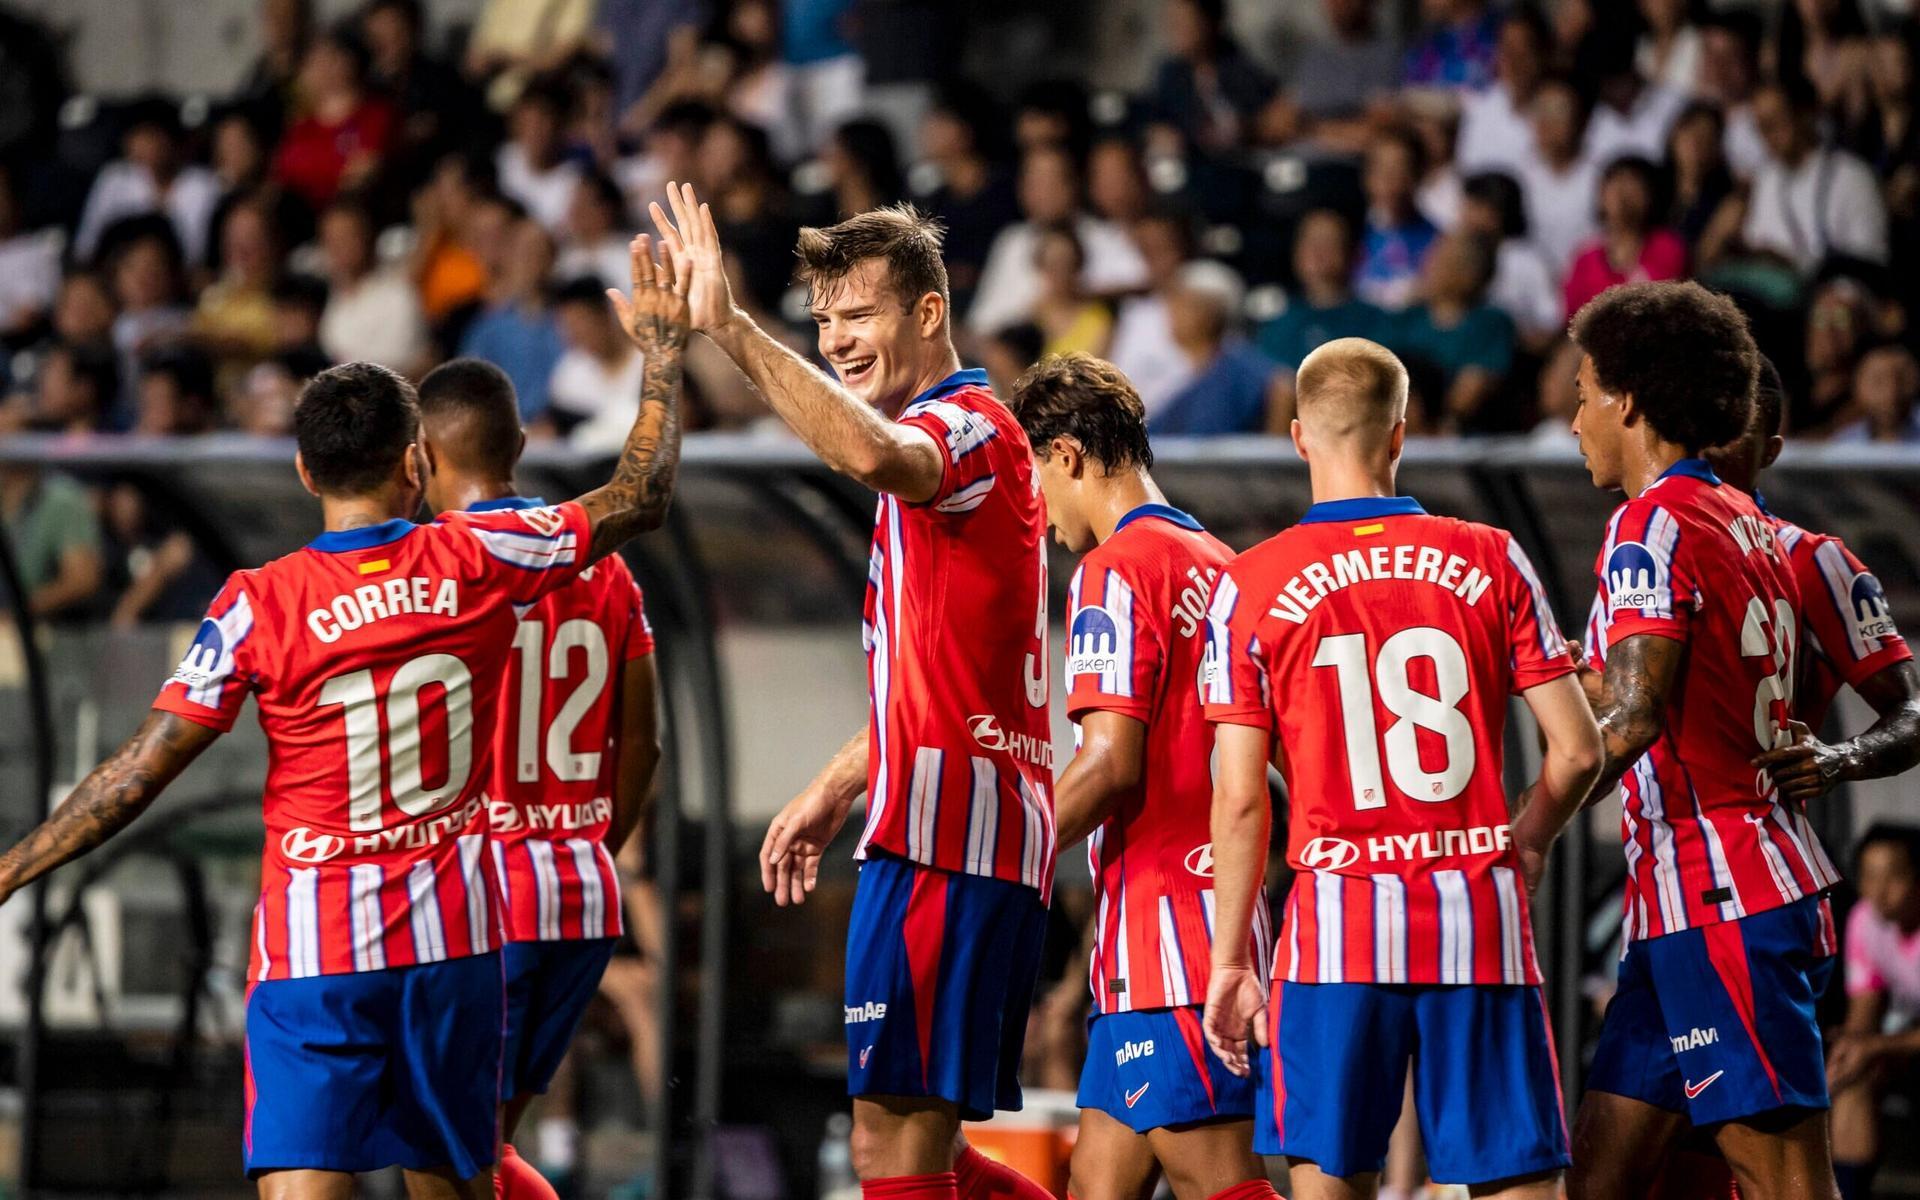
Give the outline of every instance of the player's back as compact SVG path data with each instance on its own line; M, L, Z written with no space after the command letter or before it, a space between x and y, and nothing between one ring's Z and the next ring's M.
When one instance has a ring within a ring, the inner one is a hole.
M1538 578L1509 534L1486 526L1425 514L1410 498L1339 501L1315 505L1301 523L1233 560L1215 595L1207 710L1216 717L1271 712L1289 792L1289 862L1297 872L1274 973L1296 982L1529 983L1538 982L1503 778L1503 741L1509 696L1570 671Z
M1686 660L1676 675L1659 738L1621 781L1629 877L1628 930L1632 937L1650 937L1771 909L1823 890L1838 878L1802 812L1780 804L1769 779L1749 765L1753 756L1778 744L1792 711L1801 598L1775 526L1744 491L1724 484L1700 460L1684 460L1614 512L1599 559L1605 641L1612 659L1625 639L1646 634L1684 642Z
M156 706L222 729L230 728L248 694L255 696L270 751L264 802L266 837L250 979L263 980L382 969L482 953L498 943L484 846L496 707L515 628L515 610L576 570L588 529L577 504L513 514L459 515L423 527L403 520L322 535L300 551L230 578Z
M1068 715L1077 721L1093 710L1116 712L1146 724L1143 778L1088 841L1097 897L1096 936L1090 975L1097 1010L1111 1012L1200 1004L1205 998L1213 917L1210 829L1212 726L1205 720L1200 688L1206 648L1206 613L1214 584L1232 553L1188 515L1164 505L1145 505L1128 514L1111 537L1086 555L1069 588ZM1263 950L1270 940L1257 913L1256 946Z
M1880 582L1837 536L1809 531L1776 517L1772 519L1800 596L1801 640L1798 656L1799 675L1794 690L1794 716L1818 733L1840 688L1859 685L1889 665L1912 658L1910 651L1898 630Z

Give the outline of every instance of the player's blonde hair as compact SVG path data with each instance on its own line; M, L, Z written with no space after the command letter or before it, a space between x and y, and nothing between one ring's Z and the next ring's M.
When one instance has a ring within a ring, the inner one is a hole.
M1389 349L1368 339L1351 337L1328 341L1311 352L1300 364L1296 377L1297 417L1310 432L1321 437L1341 439L1357 436L1386 437L1406 413L1410 378L1404 365Z

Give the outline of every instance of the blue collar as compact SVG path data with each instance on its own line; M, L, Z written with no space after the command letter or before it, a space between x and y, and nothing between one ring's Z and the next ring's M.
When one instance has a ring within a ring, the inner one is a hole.
M921 403L939 398L968 386L987 387L990 383L985 369L961 369L914 397L903 407L903 411Z
M346 530L324 532L308 543L308 548L327 553L336 553L363 550L397 541L418 527L411 521L403 518L396 518L378 524Z
M480 501L469 506L465 511L479 513L506 510L518 510L545 507L545 500L535 497L526 497L515 495L511 495L489 500Z
M1757 508L1765 515L1771 517L1773 516L1764 496L1757 489L1751 494Z
M1115 534L1137 520L1145 518L1158 518L1196 532L1203 532L1204 528L1200 522L1189 514L1170 505L1158 503L1148 503L1137 506L1124 515L1115 526Z
M1675 475L1688 476L1718 487L1722 482L1703 457L1687 457L1677 461L1660 475L1656 481Z
M1314 504L1298 519L1300 524L1343 522L1390 516L1409 515L1424 515L1425 511L1415 498L1408 496L1390 497L1364 497L1327 501Z

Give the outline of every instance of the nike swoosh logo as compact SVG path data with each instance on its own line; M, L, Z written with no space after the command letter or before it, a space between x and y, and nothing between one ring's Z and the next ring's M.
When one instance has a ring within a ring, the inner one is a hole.
M860 1052L859 1057L860 1066L864 1069L867 1065L873 1047L870 1045Z
M1151 1083L1143 1083L1139 1088L1131 1092L1125 1094L1125 1104L1130 1110L1144 1094L1148 1089Z
M1685 1096L1690 1100L1696 1098L1724 1074L1724 1070L1720 1070L1705 1078L1697 1085L1690 1082L1684 1083Z

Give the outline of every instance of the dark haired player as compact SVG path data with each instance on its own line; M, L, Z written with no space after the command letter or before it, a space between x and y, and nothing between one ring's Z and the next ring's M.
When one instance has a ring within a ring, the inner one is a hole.
M1257 1074L1256 1150L1288 1156L1295 1200L1346 1200L1373 1195L1410 1076L1432 1176L1504 1200L1551 1200L1568 1155L1557 1068L1527 908L1553 841L1584 800L1598 769L1599 738L1535 571L1509 532L1424 512L1415 499L1393 494L1406 425L1408 373L1377 343L1349 337L1323 344L1301 363L1292 440L1309 467L1315 502L1298 524L1232 560L1216 587L1211 607L1205 713L1217 726L1212 826L1217 913L1204 1031L1231 1070ZM1288 861L1295 871L1271 980L1249 959L1245 941L1262 894L1271 813L1265 772L1277 760L1289 786ZM1539 777L1510 805L1502 769L1509 698L1522 697L1546 738Z
M410 523L425 486L414 388L394 372L363 362L331 368L310 382L295 410L296 470L320 502L326 530L305 548L229 579L143 727L85 779L47 821L0 858L0 898L98 845L135 819L168 783L235 722L248 694L255 695L269 746L262 881L248 979L246 1168L264 1198L350 1197L356 1173L400 1165L411 1197L491 1197L503 1004L483 796L492 787L493 728L519 611L564 586L635 534L661 523L680 453L676 396L687 329L685 283L657 273L645 236L634 241L634 298L615 297L625 328L649 358L641 409L610 483L555 507L446 515L429 526Z
M1087 837L1098 905L1090 977L1094 1001L1069 1192L1077 1200L1127 1200L1149 1194L1162 1170L1179 1200L1254 1200L1275 1195L1252 1148L1253 1085L1232 1073L1206 1045L1201 1026L1214 913L1209 816L1213 731L1204 718L1199 685L1206 644L1205 614L1212 587L1232 553L1189 515L1168 505L1149 473L1152 460L1141 399L1118 368L1088 354L1046 357L1019 380L1010 402L1033 447L1055 539L1084 557L1069 587L1068 714L1076 723L1077 753L1056 784L1056 817L1063 850ZM1250 953L1257 964L1269 961L1271 940L1262 909L1256 916Z
M957 1197L1046 1197L1037 1186L958 1141L959 1122L1021 1107L1017 1069L1038 966L1055 851L1048 697L1044 516L1033 459L1018 421L988 388L984 372L958 369L938 228L909 207L873 210L826 229L803 229L796 252L832 380L761 329L733 303L711 214L688 186L668 185L672 219L655 203L650 211L681 272L691 277L692 324L739 366L776 412L827 465L879 492L865 609L871 721L773 821L760 852L763 885L779 904L800 903L814 886L821 857L864 790L870 799L857 857L863 860L849 930L845 1009L855 1168L869 1200L953 1200Z
M490 848L502 903L501 957L506 986L506 1033L501 1077L502 1133L500 1196L553 1198L555 1193L510 1142L531 1100L550 1086L623 929L614 854L636 830L659 754L652 636L633 575L619 555L610 555L523 612L514 633L497 728L489 810ZM436 513L493 513L545 508L544 501L519 496L512 476L525 441L512 382L496 365L469 358L452 360L431 372L419 386L427 504Z
M1598 797L1621 785L1628 871L1626 922L1628 943L1577 1122L1569 1194L1576 1200L1643 1197L1670 1144L1691 1125L1709 1130L1748 1200L1833 1196L1821 1038L1812 1008L1831 971L1835 935L1824 894L1839 878L1804 816L1750 760L1790 739L1802 599L1777 528L1746 493L1724 482L1700 455L1746 429L1760 361L1744 317L1730 301L1691 283L1653 283L1612 288L1577 314L1571 332L1582 353L1575 430L1594 482L1630 497L1611 517L1599 562L1605 669L1583 675L1606 745Z

